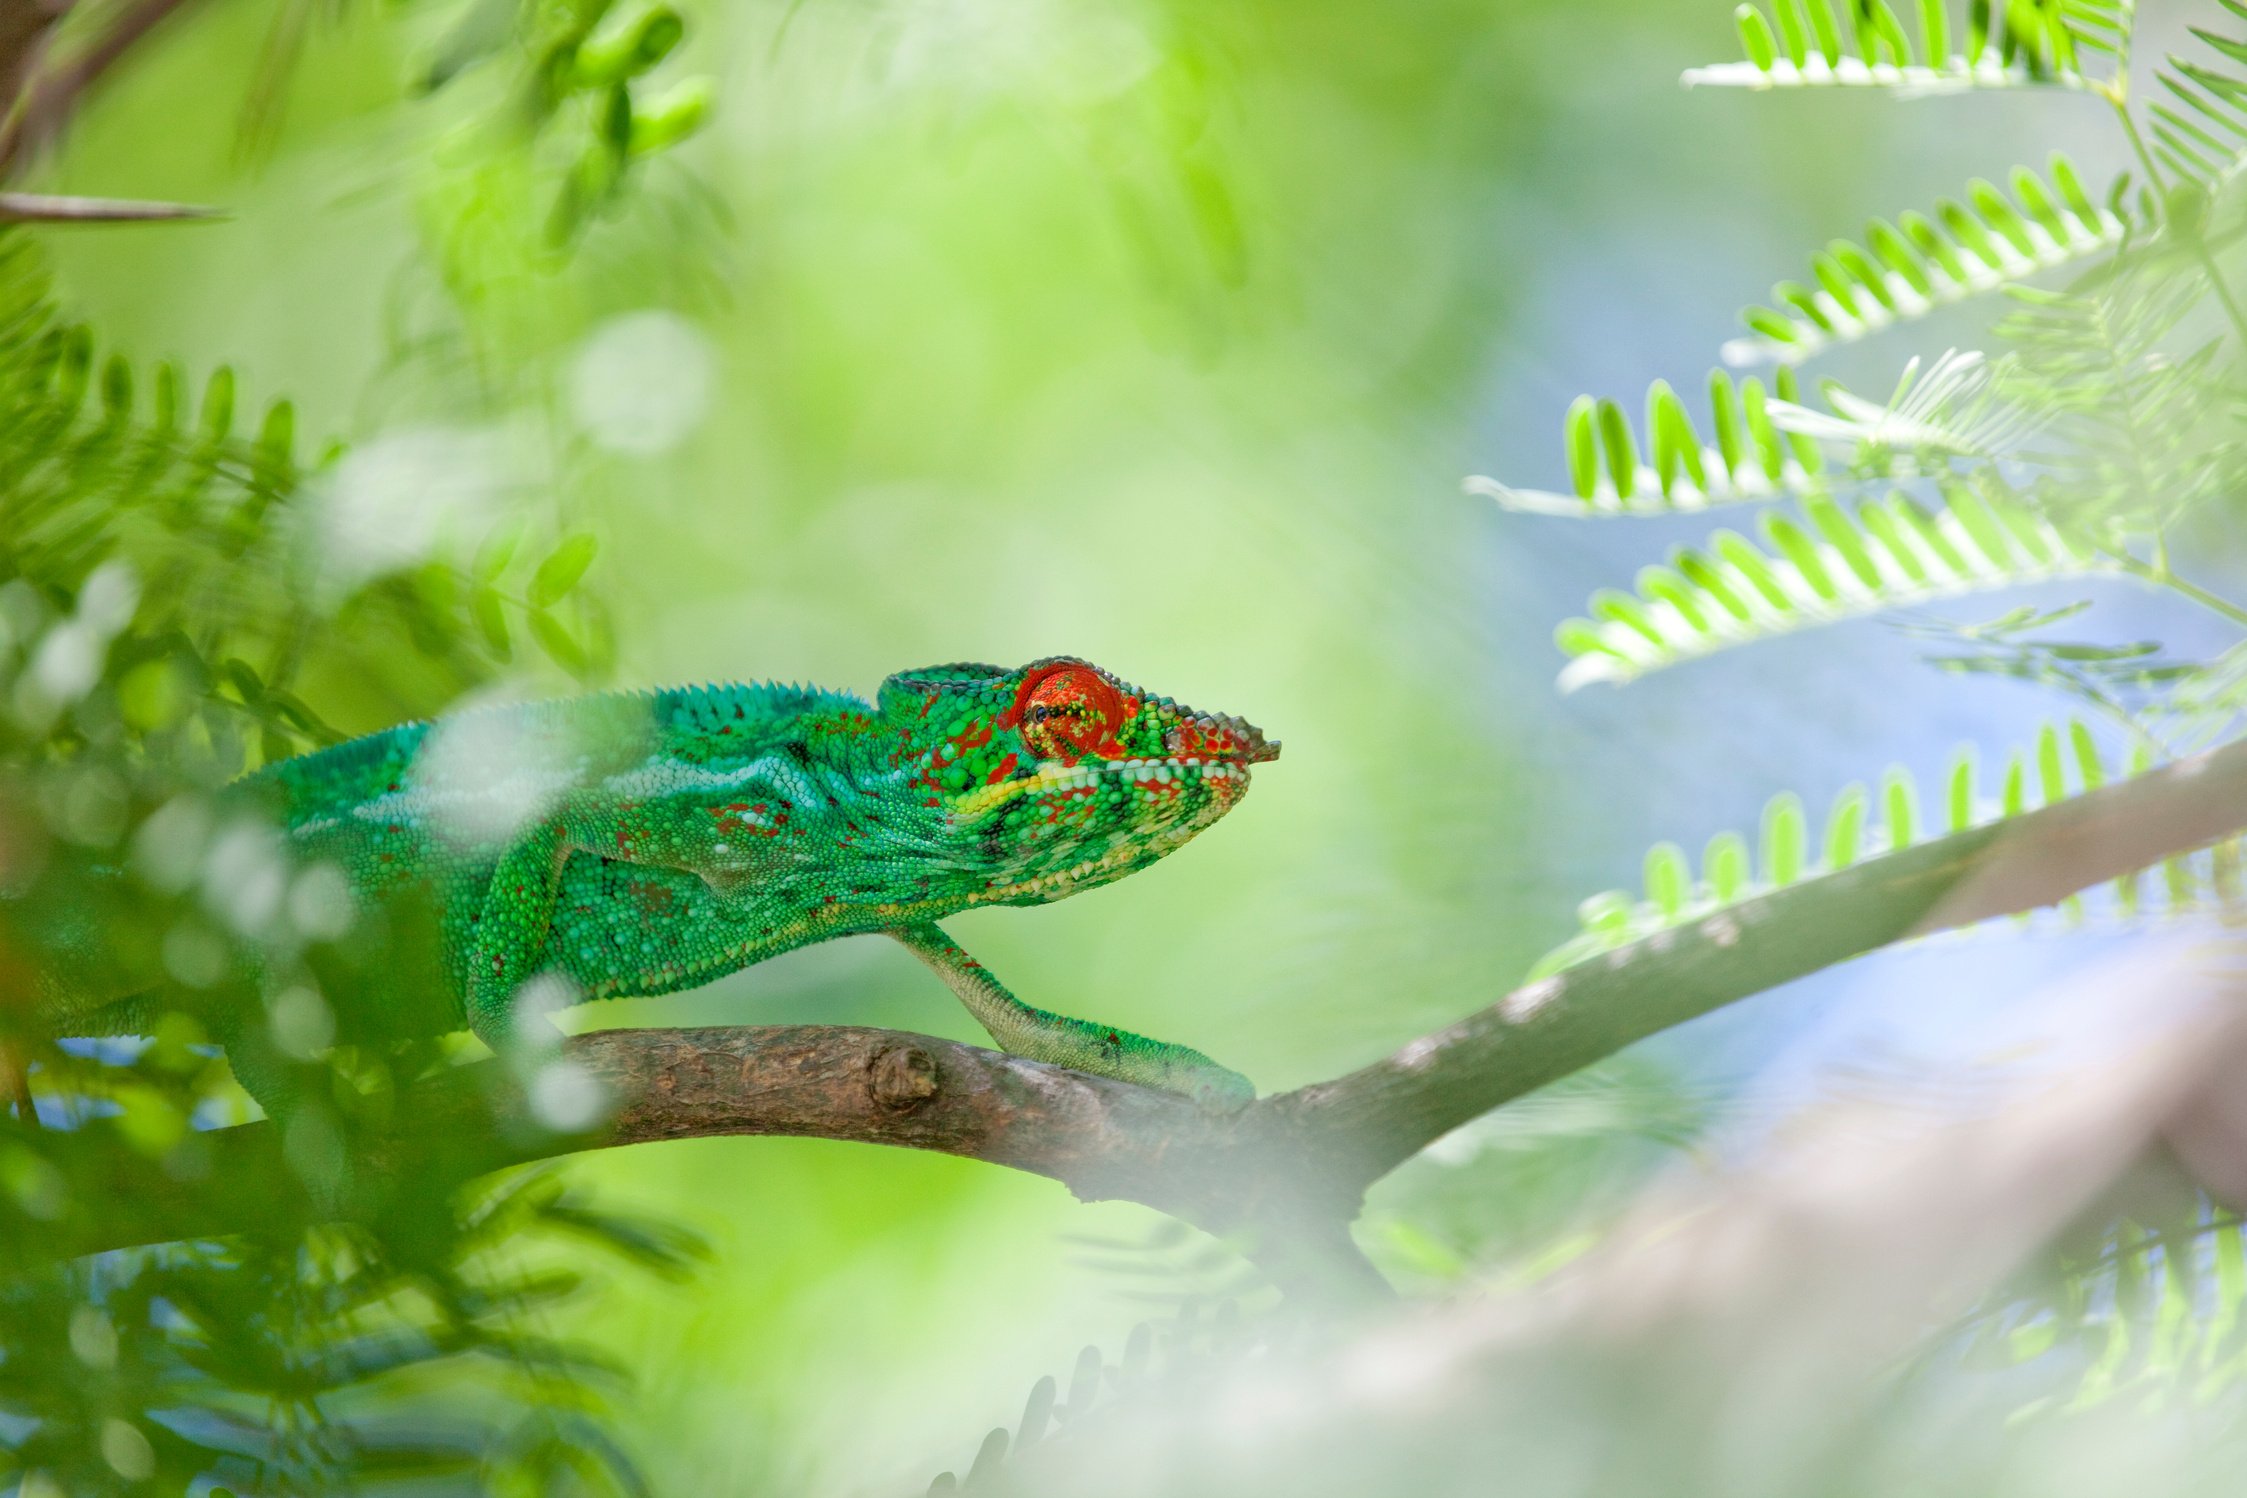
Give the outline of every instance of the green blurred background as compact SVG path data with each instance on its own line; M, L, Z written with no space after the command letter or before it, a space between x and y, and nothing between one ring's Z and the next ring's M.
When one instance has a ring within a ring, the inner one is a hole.
M119 76L36 185L223 204L223 224L48 235L66 296L129 356L237 365L251 398L293 397L304 433L348 440L362 469L432 481L463 547L507 512L598 530L622 684L784 677L869 691L887 671L936 661L1081 653L1161 692L1255 720L1288 746L1239 813L1184 855L1086 900L961 918L957 933L1027 998L1196 1045L1277 1089L1347 1069L1502 992L1659 835L1694 844L1789 785L1813 799L1898 757L1924 772L1989 710L1913 677L1926 711L1899 725L1887 705L1909 653L1868 625L1814 676L1788 678L1789 642L1601 696L1554 695L1550 624L1691 529L1524 521L1461 494L1467 472L1553 481L1560 410L1581 389L1633 399L1652 376L1697 384L1733 315L1828 237L2028 157L2100 124L2078 101L1806 99L1686 94L1676 74L1736 47L1720 0L1200 0L752 0L688 6L689 40L661 73L718 80L710 125L642 171L622 210L562 259L541 252L523 164L489 147L502 84L473 74L427 98L413 88L472 7L202 0ZM980 1164L826 1143L744 1139L644 1147L573 1166L610 1200L677 1216L715 1242L716 1263L681 1288L621 1279L579 1314L638 1374L632 1434L661 1492L915 1492L1089 1340L1113 1350L1167 1282L1093 1265L1074 1236L1143 1237L1160 1219ZM693 994L581 1013L589 1025L852 1020L977 1039L972 1023L901 950L868 938L799 953ZM1564 1222L1582 1180L1527 1182L1466 1212ZM1402 1273L1444 1247L1442 1223L1387 1229L1376 1212L1367 1243ZM244 118L275 25L301 27L302 56L267 105ZM570 689L527 667L518 691Z

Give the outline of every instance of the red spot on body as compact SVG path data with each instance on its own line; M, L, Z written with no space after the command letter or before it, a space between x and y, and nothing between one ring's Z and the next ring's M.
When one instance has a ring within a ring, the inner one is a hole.
M785 810L776 817L771 816L768 802L749 803L735 802L711 808L717 831L722 834L745 835L771 838L779 835L787 819Z

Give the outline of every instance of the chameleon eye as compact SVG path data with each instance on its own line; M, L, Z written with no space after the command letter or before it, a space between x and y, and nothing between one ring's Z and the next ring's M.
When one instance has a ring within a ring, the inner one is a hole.
M1122 752L1113 737L1126 715L1122 697L1112 685L1089 667L1070 665L1057 668L1028 683L1018 713L1023 744L1041 759L1057 759L1071 765L1086 757L1118 757Z

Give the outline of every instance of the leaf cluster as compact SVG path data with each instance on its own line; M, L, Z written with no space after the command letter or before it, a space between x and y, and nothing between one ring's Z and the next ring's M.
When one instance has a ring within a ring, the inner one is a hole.
M639 1493L641 1481L608 1429L622 1375L542 1327L590 1282L577 1266L595 1244L616 1262L677 1273L693 1248L664 1226L615 1219L538 1172L478 1181L394 1105L403 1086L446 1059L401 999L443 993L410 960L436 947L410 907L382 920L355 920L330 871L298 864L265 827L223 810L211 792L247 767L433 709L494 674L513 614L567 668L591 664L549 612L581 594L596 551L586 535L535 548L524 526L496 538L465 568L436 553L338 577L330 564L339 450L307 462L285 401L249 421L232 371L194 382L170 365L144 375L61 314L31 242L0 231L0 964L18 1001L0 1010L8 1099L0 1120L0 1482L28 1494L286 1493L403 1490L435 1481L490 1493ZM229 1173L208 1129L241 1118L246 1103L210 1041L212 1015L261 1012L313 1100L292 1124L280 1175ZM56 1264L52 1247L103 1227L108 1241L134 1241L133 1213L157 1205L116 1188L123 1161L141 1160L184 1195L233 1199L256 1234ZM56 1045L38 1019L39 974L65 952L115 969L97 988L142 994L99 1025L140 1038ZM425 1164L405 1188L378 1168L385 1152Z
M1781 283L1722 354L1728 364L1778 363L1771 381L1712 374L1705 427L1666 381L1653 382L1638 429L1615 400L1585 395L1563 418L1568 488L1552 493L1478 477L1468 486L1510 510L1568 519L1692 514L1718 505L1762 507L1755 538L1727 528L1671 552L1558 627L1562 687L1624 682L1803 629L1881 617L1935 669L1968 682L2021 682L2060 693L2074 713L1994 758L1967 744L1926 789L1903 766L1844 788L1817 823L1795 792L1773 795L1754 831L1719 831L1695 854L1666 841L1649 849L1638 886L1585 900L1578 931L1533 968L1545 977L1810 876L1877 861L1930 837L1987 825L2080 795L2232 734L2247 699L2247 640L2205 663L2171 655L2158 640L2100 630L2095 602L2019 604L1981 619L1932 613L1929 604L2066 577L2155 587L2246 630L2247 606L2179 570L2179 557L2238 493L2247 327L2235 290L2247 143L2247 39L2195 25L2196 53L2166 60L2142 106L2130 94L2134 7L2123 0L1918 5L1909 16L1881 0L1778 0L1737 10L1745 60L1688 72L1687 82L1757 88L1883 87L1903 98L1975 88L2050 88L2108 108L2138 170L2097 185L2063 155L1882 220L1814 255L1808 279ZM1990 1310L1971 1340L1975 1357L2033 1358L2067 1345L2086 1367L2072 1407L2157 1389L2185 1398L2241 1375L2237 1220L2205 1209L2190 1224L2095 1231L2092 1248L2058 1263L2042 1300ZM2021 926L2241 916L2243 847L2236 839L2126 876ZM1979 348L1905 357L1892 395L1877 401L1795 371L1835 346L1899 332L1937 308L1997 301ZM2247 21L2247 4L2216 0L2230 22Z

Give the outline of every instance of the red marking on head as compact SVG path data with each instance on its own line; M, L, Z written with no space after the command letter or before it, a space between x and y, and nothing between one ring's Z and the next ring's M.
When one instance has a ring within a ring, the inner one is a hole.
M1010 751L987 776L986 784L995 785L1010 777L1018 767L1018 755Z
M1000 719L1001 726L1016 728L1031 751L1073 765L1085 757L1121 758L1125 752L1114 735L1137 706L1093 668L1077 663L1059 661L1025 677L1009 710Z
M1204 757L1219 749L1230 736L1216 730L1205 732L1199 724L1188 722L1172 730L1166 748L1173 757Z

